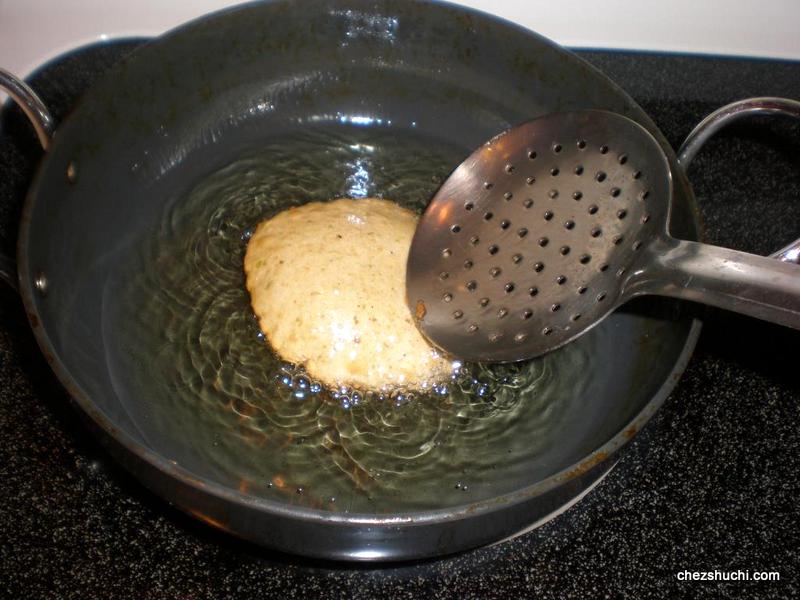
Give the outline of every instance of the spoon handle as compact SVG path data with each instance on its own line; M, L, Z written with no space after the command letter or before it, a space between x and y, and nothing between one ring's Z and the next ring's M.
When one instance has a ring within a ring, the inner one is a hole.
M778 261L770 258L696 242L666 238L655 242L650 248L646 266L635 271L626 284L625 296L629 298L636 295L649 294L673 297L703 303L800 330L800 265Z

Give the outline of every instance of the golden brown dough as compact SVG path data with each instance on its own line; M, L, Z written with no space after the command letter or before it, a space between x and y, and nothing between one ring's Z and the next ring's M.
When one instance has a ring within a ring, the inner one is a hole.
M310 375L329 385L349 385L364 389L419 388L441 380L450 374L451 362L428 344L414 324L405 300L405 270L409 249L417 220L416 215L392 202L378 199L342 199L324 203L315 202L286 210L260 224L250 239L244 261L247 288L262 330L277 353L288 362L304 364Z

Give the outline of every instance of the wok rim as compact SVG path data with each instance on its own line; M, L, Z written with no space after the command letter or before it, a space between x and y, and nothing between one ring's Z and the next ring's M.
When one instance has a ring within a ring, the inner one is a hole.
M579 461L537 482L512 492L470 503L439 509L398 512L389 516L370 513L336 512L297 506L245 493L216 481L199 476L146 446L121 429L94 404L91 398L71 375L58 356L42 323L36 304L27 252L31 226L31 218L40 182L52 150L48 150L39 162L24 201L17 245L19 289L29 323L41 352L53 372L72 400L100 431L105 448L126 468L137 481L169 504L174 504L168 494L154 488L107 444L106 436L132 457L145 463L164 477L176 479L195 493L278 517L323 524L389 526L445 524L503 511L536 498L601 466L605 474L610 459L639 433L663 404L680 379L693 353L702 328L700 319L692 317L683 346L674 365L660 387L643 408L612 438ZM670 162L674 162L674 152L655 123L638 103L596 67L555 42L514 22L482 11L441 0L412 0L417 4L448 7L473 17L522 32L529 38L571 58L602 78L606 84L640 111L661 145L665 146ZM147 41L143 47L159 44L206 21L258 5L281 4L286 0L255 0L199 16ZM676 173L688 201L692 223L702 232L701 221L693 191L685 177ZM178 503L178 508L216 528L245 539L255 539L242 532L197 514L191 507ZM77 103L62 124L80 110L96 82ZM140 52L138 47L122 60L133 58ZM52 147L56 147L59 137L55 135ZM261 544L270 545L265 539Z

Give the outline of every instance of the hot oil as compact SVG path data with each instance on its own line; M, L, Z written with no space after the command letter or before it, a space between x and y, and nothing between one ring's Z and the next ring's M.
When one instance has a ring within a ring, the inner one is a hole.
M162 222L124 273L129 281L125 314L116 319L125 329L125 349L116 360L119 372L136 373L135 389L147 402L147 423L183 449L179 463L252 494L284 502L337 511L380 513L453 506L516 489L532 468L547 469L536 458L554 444L552 426L582 406L588 373L584 367L589 339L537 360L508 365L458 365L451 379L426 390L397 390L379 394L368 390L326 389L295 365L287 365L268 348L250 307L243 271L243 258L250 234L258 223L291 205L344 197L385 197L418 212L469 150L421 137L412 130L331 126L305 129L302 135L272 140L240 156L168 203Z

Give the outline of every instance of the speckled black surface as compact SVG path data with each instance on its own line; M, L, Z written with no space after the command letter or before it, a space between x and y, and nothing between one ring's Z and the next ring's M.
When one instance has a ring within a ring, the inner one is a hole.
M110 459L89 434L39 354L16 296L0 285L0 589L9 597L316 597L428 597L499 598L524 597L797 597L800 592L800 475L800 375L797 370L798 333L710 310L698 349L676 391L606 479L578 505L545 526L508 543L436 561L383 567L326 564L277 554L235 540L194 522L145 490ZM782 120L743 123L721 134L699 155L690 171L711 242L766 254L800 234L800 125ZM750 95L781 95L800 98L800 63L624 53L581 52L642 104L675 147L703 115L730 100ZM20 206L38 156L34 137L15 111L6 111L0 134L0 249L13 249ZM33 80L35 86L60 119L81 90L131 47L131 43L101 47L52 67ZM778 570L781 583L679 583L675 573L681 570Z

